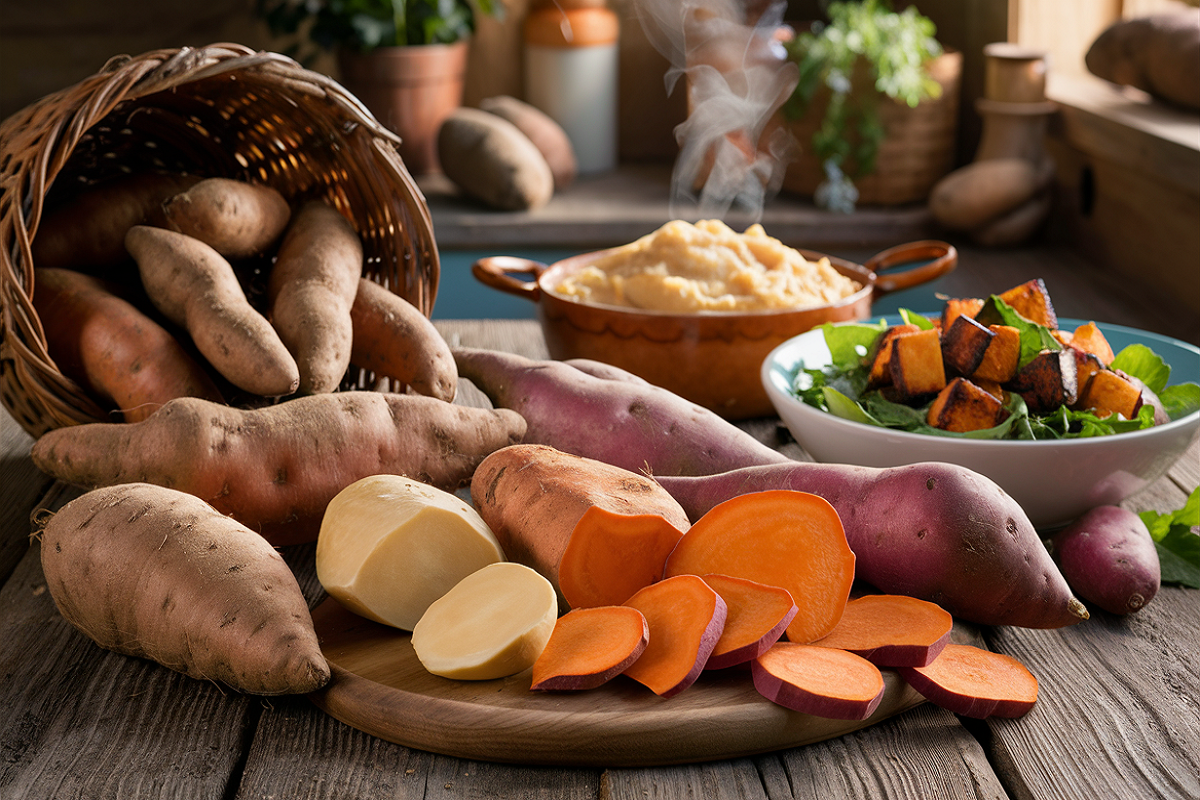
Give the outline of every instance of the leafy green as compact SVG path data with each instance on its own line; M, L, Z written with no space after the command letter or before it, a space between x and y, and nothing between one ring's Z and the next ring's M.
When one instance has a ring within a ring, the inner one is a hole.
M1152 511L1141 512L1139 516L1147 526L1158 550L1162 583L1200 589L1200 536L1193 531L1200 523L1200 487L1190 494L1183 508L1163 513Z

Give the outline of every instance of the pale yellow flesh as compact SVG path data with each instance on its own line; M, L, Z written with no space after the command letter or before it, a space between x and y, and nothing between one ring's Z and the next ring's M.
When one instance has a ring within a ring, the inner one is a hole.
M532 666L545 647L553 630L558 610L557 596L550 582L530 568L513 562L503 562L487 566L467 577L430 606L413 630L412 645L419 660L431 673L448 678L467 680L490 680L514 675Z
M318 579L327 592L350 610L369 619L405 630L412 630L428 607L465 577L490 564L504 561L504 554L493 533L475 510L458 496L398 475L376 475L356 481L337 495L327 507L317 543L315 561Z

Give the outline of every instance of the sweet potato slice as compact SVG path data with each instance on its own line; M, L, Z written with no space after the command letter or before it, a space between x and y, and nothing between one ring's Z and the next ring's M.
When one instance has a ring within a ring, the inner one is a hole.
M934 660L948 644L953 622L952 616L937 604L904 595L872 594L851 600L838 624L830 634L816 641L814 645L850 651L882 667L909 666L925 666Z
M667 561L665 576L718 574L735 576L787 589L800 608L787 628L787 638L794 642L810 642L829 633L841 617L853 582L855 558L847 543L841 520L829 502L814 494L785 490L775 490L738 495L717 505L702 516L681 539Z
M896 667L897 671L908 684L933 703L962 716L979 719L991 716L1014 718L1027 713L1037 701L1038 685L1036 677L1015 658L973 646L950 643L930 665L922 667Z
M758 692L771 701L793 710L826 718L860 720L865 719L873 713L882 699L885 687L880 669L862 657L847 651L790 642L779 642L751 664L754 686Z
M644 615L636 609L628 606L602 606L576 609L558 618L548 642L532 668L531 691L587 690L600 686L623 672L641 656L649 641L649 627Z
M659 514L621 514L599 506L592 506L585 511L572 532L558 564L558 584L563 597L572 609L622 604L641 589L662 578L667 558L684 532Z
M726 620L722 634L708 660L705 669L722 669L751 661L772 647L782 636L798 609L791 595L786 589L728 575L710 574L701 577L725 600L727 608Z
M638 592L624 604L640 611L646 619L649 627L649 642L641 656L625 669L624 674L644 685L660 697L671 697L692 685L700 675L722 632L727 614L727 608L720 595L697 575L681 575L665 579Z

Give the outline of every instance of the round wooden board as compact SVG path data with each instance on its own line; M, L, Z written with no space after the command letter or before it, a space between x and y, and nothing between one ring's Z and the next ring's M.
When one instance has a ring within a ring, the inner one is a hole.
M334 674L328 686L309 697L320 709L348 725L382 739L410 747L467 759L536 765L627 767L672 764L741 757L826 740L866 727L924 702L895 672L884 670L885 694L875 713L866 720L834 720L793 712L763 698L754 688L748 670L736 668L702 675L698 682L674 697L662 699L634 681L620 676L601 687L581 692L531 692L529 670L501 681L454 681L429 674L416 658L407 633L360 618L329 598L313 611L314 626Z

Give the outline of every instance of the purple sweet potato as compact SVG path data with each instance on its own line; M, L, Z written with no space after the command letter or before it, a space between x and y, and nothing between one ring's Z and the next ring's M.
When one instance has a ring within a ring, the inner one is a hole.
M679 501L693 522L718 503L740 494L775 489L788 489L814 493L826 499L838 512L856 560L856 576L884 593L903 594L936 603L958 618L982 624L1045 628L1066 627L1089 617L1085 606L1076 598L1021 507L989 478L964 468L944 463L921 463L892 468L795 462L744 468L717 475L696 477L659 475L655 478Z
M169 487L196 495L266 537L275 546L315 541L326 506L338 492L360 478L383 473L399 474L452 492L467 482L486 455L520 440L525 422L511 410L471 408L415 394L348 391L301 397L257 410L243 410L193 398L172 399L144 421L133 423L97 423L59 428L40 437L30 451L36 467L62 481L89 488L138 481Z
M647 472L653 475L705 475L763 463L790 463L790 459L757 440L720 416L663 388L638 380L623 379L609 369L584 370L561 361L529 359L518 355L482 349L457 348L454 353L460 376L470 380L497 406L517 411L527 421L526 443L547 445L571 454L602 461L635 472Z
M1070 587L1085 600L1111 613L1123 615L1138 611L1153 599L1160 587L1160 565L1155 544L1145 524L1137 514L1119 507L1106 505L1092 509L1053 536L1050 541L1051 551Z

